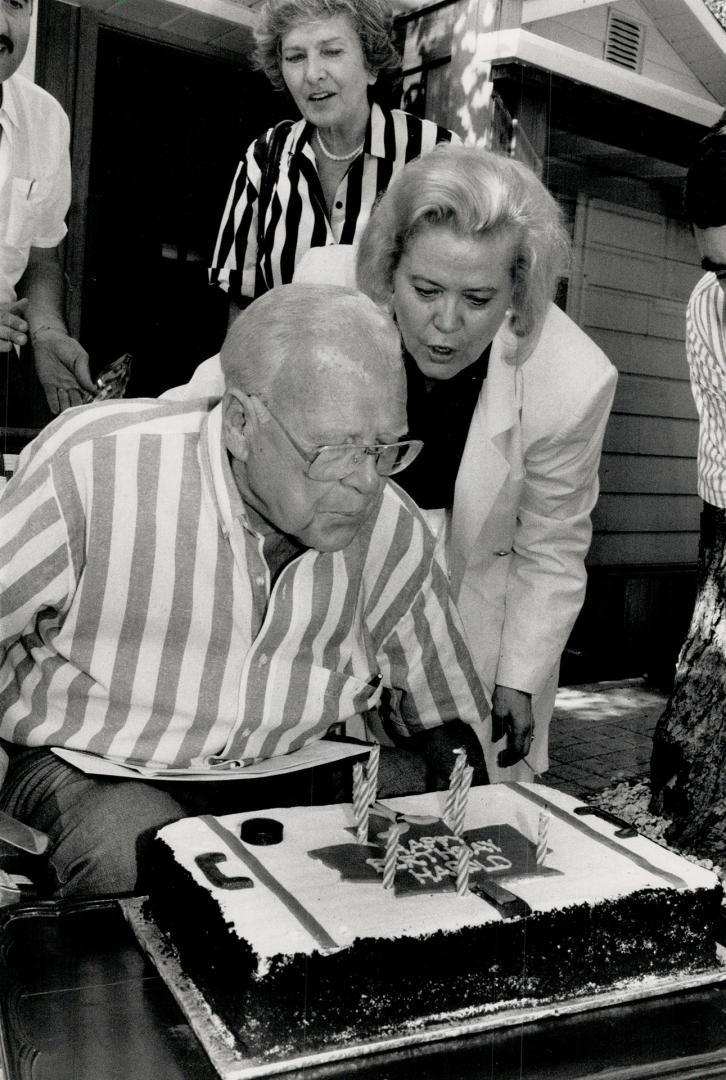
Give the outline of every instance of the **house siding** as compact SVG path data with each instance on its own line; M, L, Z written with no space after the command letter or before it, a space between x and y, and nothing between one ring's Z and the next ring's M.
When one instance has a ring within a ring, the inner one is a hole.
M700 503L697 497L695 460L698 428L685 355L685 309L691 288L700 275L694 240L685 227L664 217L593 199L582 203L577 226L582 272L577 318L581 326L604 349L621 373L604 447L600 473L602 496L593 516L594 535L588 563L592 565L693 563L697 559Z
M640 74L655 81L684 92L713 99L685 62L665 39L642 6L632 0L622 0L616 4L604 5L581 12L572 12L554 19L537 20L525 26L528 31L597 59L602 59L606 40L609 8L624 16L631 18L645 27L645 49Z
M543 178L562 205L574 236L573 270L560 299L569 314L600 346L619 369L619 385L605 440L600 474L601 494L593 515L593 540L588 559L589 582L585 603L564 656L563 675L568 681L648 673L666 686L672 675L676 656L686 631L694 598L701 504L696 487L697 418L690 387L685 350L685 313L688 296L700 273L695 243L681 216L681 185L692 149L702 130L697 124L638 103L583 85L516 62L493 63L494 87L540 158ZM643 75L665 87L715 101L636 0L624 0L612 7L646 25ZM523 28L601 61L607 26L608 5L527 24ZM452 24L469 9L461 4L429 12L425 19L409 21L407 58L412 66L448 59ZM456 80L468 72L466 52L451 65L435 67L437 120L455 125L463 97ZM481 138L487 116L470 111L472 130ZM451 88L448 115L441 110L447 80ZM466 110L476 108L464 98Z

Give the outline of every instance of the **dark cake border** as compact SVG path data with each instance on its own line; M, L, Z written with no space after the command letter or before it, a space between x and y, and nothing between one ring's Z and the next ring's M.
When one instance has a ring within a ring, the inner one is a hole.
M440 931L430 935L422 985L419 939L366 939L334 954L272 958L264 987L252 983L245 992L237 991L245 971L248 983L257 965L251 947L220 932L224 925L215 899L200 889L184 890L193 879L162 840L156 839L149 865L149 891L155 894L145 913L173 943L183 969L238 1041L242 1053L264 1060L298 1054L302 1044L311 1054L328 1051L342 1041L378 1039L400 1029L425 1026L427 1019L526 1003L543 1003L608 992L619 983L651 976L658 978L703 973L717 968L715 929L723 893L719 886L682 891L666 888L643 889L627 898L584 904L450 933ZM497 959L483 979L475 957L493 953ZM434 951L447 959L448 970L438 975ZM550 943L554 934L559 943L554 953ZM337 1025L333 1039L329 1036L330 1024ZM639 971L631 970L636 952ZM703 926L711 926L712 934L703 935ZM441 1008L454 996L457 1004Z

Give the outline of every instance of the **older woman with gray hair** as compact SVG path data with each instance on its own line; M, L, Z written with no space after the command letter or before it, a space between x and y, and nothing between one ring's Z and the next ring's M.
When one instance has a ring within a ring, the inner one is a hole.
M229 293L231 317L253 297L292 279L297 264L308 250L335 244L354 245L361 235L377 197L406 162L452 138L451 133L433 123L372 102L371 93L379 75L395 68L399 60L391 42L391 12L386 0L266 0L256 32L257 62L277 89L287 89L303 118L299 122L283 121L251 144L238 166L226 203L213 258L210 281Z
M594 343L552 302L557 281L566 265L568 246L557 205L532 170L507 157L475 148L441 147L405 168L389 186L361 239L357 265L358 286L393 311L406 349L409 435L424 441L424 451L396 480L417 501L440 537L476 668L493 696L492 730L481 733L491 781L530 777L547 769L547 734L556 690L560 656L583 600L586 580L584 560L591 538L590 515L598 495L598 468L604 432L615 390L616 370ZM496 746L506 734L507 746Z

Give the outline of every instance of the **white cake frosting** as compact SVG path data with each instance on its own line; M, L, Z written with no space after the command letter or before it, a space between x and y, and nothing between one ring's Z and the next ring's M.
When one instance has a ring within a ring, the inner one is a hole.
M185 818L160 830L159 839L173 851L175 860L187 869L197 883L213 896L231 933L247 941L257 956L257 977L263 977L271 958L347 948L358 938L395 939L409 935L419 938L439 930L450 931L502 921L502 909L473 894L458 896L454 890L398 894L383 888L381 881L350 881L308 852L356 843L351 805L340 805L285 808L214 818L214 829L206 818ZM474 788L469 796L464 830L493 827L479 851L480 863L486 866L488 852L499 869L506 854L496 853L496 825L508 824L535 844L542 808L550 812L545 872L538 871L534 860L526 872L496 877L496 881L525 901L534 912L544 912L582 903L592 904L649 889L714 889L717 876L643 837L617 838L615 825L591 816L578 817L572 811L583 802L540 784L503 784ZM239 838L243 821L262 816L275 819L283 825L283 842L266 846L244 844ZM402 814L442 816L446 792L388 800L385 805ZM226 889L213 885L195 859L211 852L220 853L219 870L224 875L250 877L252 888Z

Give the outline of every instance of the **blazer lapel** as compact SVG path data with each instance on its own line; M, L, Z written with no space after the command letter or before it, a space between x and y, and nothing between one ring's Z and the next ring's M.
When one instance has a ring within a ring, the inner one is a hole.
M457 477L452 518L451 547L450 551L452 584L456 596L470 552L476 550L479 534L510 471L511 443L519 418L518 388L521 383L521 371L510 335L500 332L493 341L488 373L475 409Z

